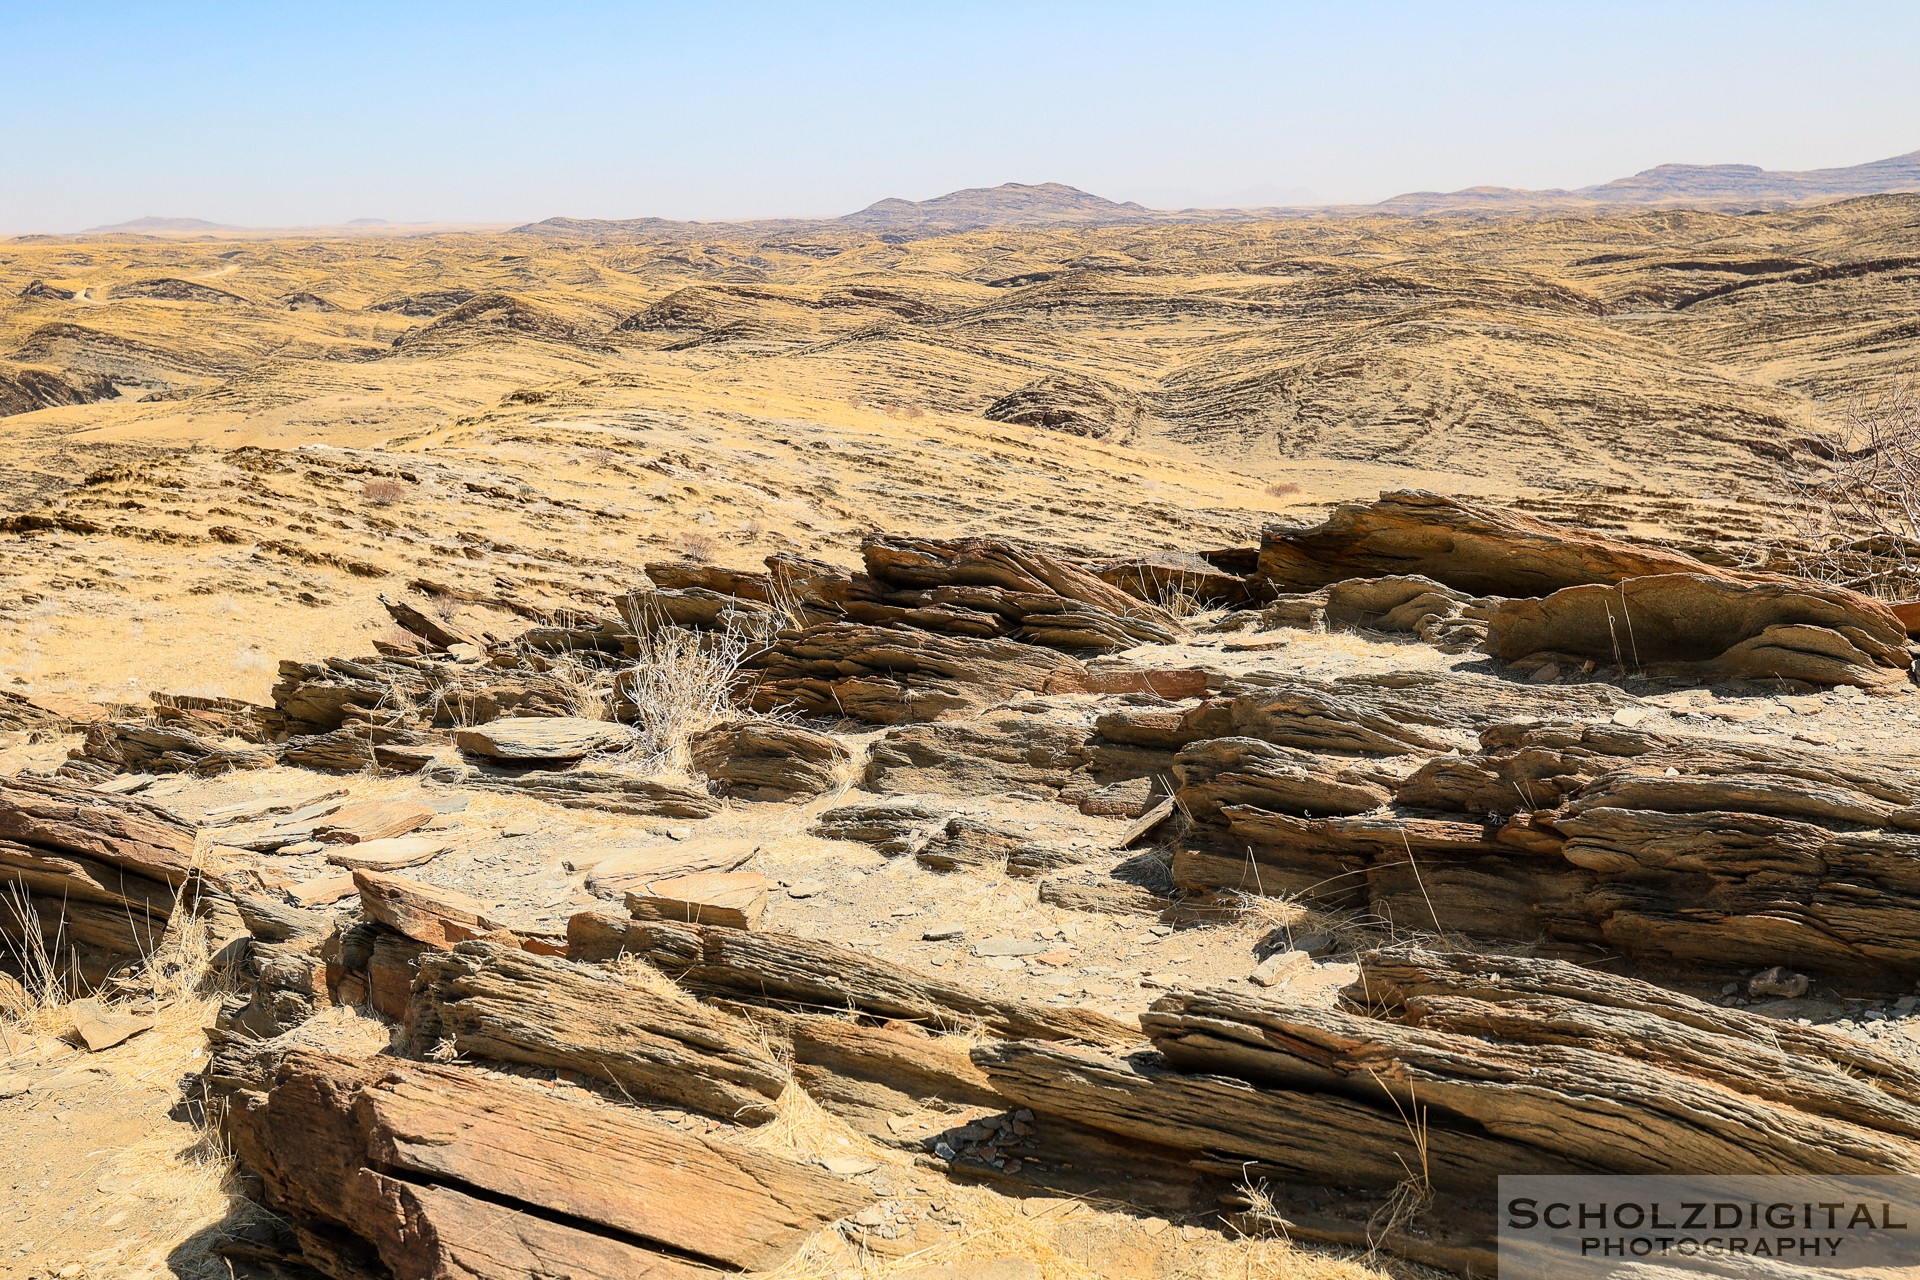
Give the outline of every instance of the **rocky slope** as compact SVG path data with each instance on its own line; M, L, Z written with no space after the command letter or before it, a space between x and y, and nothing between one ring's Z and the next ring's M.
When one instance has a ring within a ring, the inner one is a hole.
M1494 1178L1515 1172L1902 1173L1920 1169L1920 1044L1913 1035L1920 794L1902 758L1869 749L1912 727L1914 645L1898 615L1871 598L1417 491L1392 494L1244 544L1167 557L1099 558L1007 538L867 535L848 567L778 553L755 572L673 560L628 568L632 589L489 634L472 615L390 595L391 630L368 654L280 664L270 703L154 693L146 710L17 697L1 702L0 868L31 909L0 920L8 955L45 955L109 993L67 1035L97 1052L153 1031L137 975L191 918L210 934L229 987L192 1088L214 1106L254 1201L199 1242L252 1274L350 1278L872 1273L1004 1259L1010 1276L1369 1275L1381 1249L1462 1275L1490 1274ZM1716 626L1659 633L1660 652L1580 654L1594 624L1565 601L1597 594L1638 610L1669 592ZM1056 1200L1087 1201L1084 1215L980 1252L998 1216ZM50 1094L65 1048L37 1045L15 1070L31 1106ZM715 673L724 703L668 724L672 685Z
M1102 553L1218 546L1291 508L1408 485L1519 500L1544 513L1675 540L1712 558L1743 559L1772 536L1781 494L1816 461L1809 439L1854 398L1891 386L1914 365L1914 196L1754 216L1674 212L1450 223L1384 218L1221 224L1006 228L892 240L871 230L623 240L460 235L368 239L40 240L0 245L0 372L9 467L0 477L5 676L93 692L199 670L196 692L263 695L266 665L250 637L340 635L359 626L380 583L435 582L461 595L564 606L613 589L622 557L689 551L739 565L779 550L838 558L870 526L933 534L1013 534Z

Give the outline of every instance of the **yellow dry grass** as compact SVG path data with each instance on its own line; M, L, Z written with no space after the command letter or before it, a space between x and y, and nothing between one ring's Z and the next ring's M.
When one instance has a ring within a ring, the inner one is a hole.
M1245 544L1276 515L1407 485L1534 501L1550 514L1709 541L1760 537L1786 480L1778 455L1852 396L1889 385L1920 362L1914 293L1892 269L1837 274L1816 284L1772 280L1756 263L1889 261L1906 251L1916 197L1885 197L1752 217L1675 212L1437 223L1383 217L1113 229L1005 229L890 244L836 232L821 241L597 242L499 235L12 242L0 259L0 377L25 369L113 378L121 398L0 418L10 473L0 480L0 515L53 516L0 535L0 679L98 696L157 687L263 697L278 659L364 651L383 625L374 596L418 581L555 608L595 608L636 582L641 562L693 553L742 567L781 551L845 561L863 530L1023 536L1107 554ZM983 416L998 399L1059 373L1094 383L1139 418L1104 440ZM225 300L142 296L154 279L219 289ZM452 319L446 291L505 301L484 314ZM482 603L461 610L506 631L519 621ZM75 296L27 292L40 279Z
M0 1072L15 1072L30 1090L0 1106L16 1139L33 1133L56 1139L57 1166L37 1144L12 1143L0 1156L0 1168L12 1165L19 1243L0 1251L0 1266L44 1267L47 1274L137 1278L171 1273L192 1280L229 1275L225 1263L210 1252L221 1228L256 1212L239 1191L229 1156L191 1096L183 1113L179 1082L205 1066L206 1030L226 992L215 972L205 926L195 918L176 918L142 968L116 979L102 1002L112 1012L137 1014L151 1025L122 1043L94 1054L76 1053L65 1044L75 1036L71 986L51 979L31 984L27 999L0 1009ZM40 977L58 978L42 951ZM50 1178L31 1182L35 1159Z

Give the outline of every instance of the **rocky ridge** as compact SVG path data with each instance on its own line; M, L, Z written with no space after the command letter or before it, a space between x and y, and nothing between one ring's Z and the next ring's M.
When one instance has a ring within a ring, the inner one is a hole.
M1387 1249L1468 1275L1488 1268L1491 1178L1511 1172L1908 1172L1920 1165L1920 1071L1896 1043L1799 1024L1768 993L1817 989L1856 1008L1914 988L1920 794L1901 762L1790 734L1732 735L1686 717L1710 683L1734 710L1855 705L1910 722L1910 641L1897 613L1866 597L1424 493L1396 493L1241 548L1194 551L1196 588L1230 604L1201 611L1173 576L1000 539L869 536L857 572L775 555L762 573L680 563L649 566L650 585L499 640L401 599L386 604L400 637L370 656L283 664L271 705L158 696L150 716L111 710L84 728L54 704L0 703L21 734L68 731L74 748L55 776L0 780L0 867L42 912L0 922L13 951L39 945L94 984L149 953L170 924L199 913L238 986L219 1017L204 1085L225 1104L226 1135L279 1226L232 1244L237 1256L344 1277L697 1274L777 1268L829 1236L879 1244L937 1228L915 1204L952 1179L1054 1196L1102 1196L1199 1226ZM663 654L664 637L711 648L743 643L729 713L695 736L681 775L635 754L648 709L615 696L584 719L581 691ZM541 866L526 898L453 849L465 809L504 795L540 815L518 838L575 814L660 838L589 865ZM971 882L1012 887L1063 923L1032 938L907 914L908 941L875 943L900 898L953 899ZM881 1176L761 1149L799 1093L894 1164ZM823 870L870 859L875 921L807 911L821 892L754 831L833 841ZM1191 958L1102 995L1045 978L1123 933ZM1648 653L1593 651L1592 593L1652 619L1658 593L1712 627L1651 629ZM143 799L270 777L308 785L182 818ZM387 1053L340 1053L316 1038L341 1006L391 1025ZM1309 656L1363 643L1388 656L1380 670L1333 674ZM1381 1218L1420 1163L1422 1213ZM1246 980L1211 957L1252 943L1257 963ZM1405 1108L1429 1114L1416 1150ZM467 890L440 868L471 865Z

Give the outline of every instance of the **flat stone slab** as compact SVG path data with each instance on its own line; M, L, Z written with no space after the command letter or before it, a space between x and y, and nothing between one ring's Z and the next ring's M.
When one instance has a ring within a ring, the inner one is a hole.
M624 725L578 717L510 717L455 731L456 744L465 753L506 761L570 761L621 748L633 740L633 732Z
M314 907L332 904L356 893L357 889L352 874L344 872L336 875L324 875L294 886L287 890L288 896L298 905L305 907Z
M99 1052L113 1047L138 1034L151 1028L154 1024L151 1018L126 1013L110 1008L92 997L72 1002L70 1009L77 1033L89 1052Z
M595 863L588 870L584 886L599 897L619 900L627 893L644 892L656 882L701 873L734 871L749 861L761 847L758 841L746 839L702 840L690 845L683 842L672 846L615 853Z
M329 843L360 843L404 835L423 826L437 815L433 807L416 799L394 797L386 799L366 801L347 806L328 816L314 831L314 837Z
M705 872L654 881L643 890L627 894L626 905L634 917L750 929L756 926L768 902L767 880L757 872Z
M349 870L364 869L387 871L417 866L433 859L451 847L451 841L442 837L420 836L405 836L371 840L338 847L326 857L329 863Z

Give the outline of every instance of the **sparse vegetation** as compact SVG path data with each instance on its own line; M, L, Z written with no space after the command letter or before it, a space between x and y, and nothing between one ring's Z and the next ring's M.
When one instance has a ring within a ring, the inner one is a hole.
M664 624L664 619L644 614L627 619L636 638L637 652L633 662L612 677L612 697L621 717L638 729L636 749L650 770L672 775L686 775L691 769L689 742L694 735L736 714L735 701L746 658L764 646L764 637L736 624L708 633Z
M1798 484L1789 512L1794 544L1784 555L1795 573L1889 599L1920 598L1920 391L1908 380L1878 397L1851 405L1839 425L1812 438L1811 450L1820 460L1818 472Z
M369 504L378 507L387 507L395 505L405 499L411 491L405 483L397 480L384 478L367 481L361 487L361 496Z
M64 915L56 912L49 944L23 888L17 881L0 894L0 934L11 942L4 960L25 978L16 984L0 969L0 1060L26 1062L45 1055L47 1042L76 1039L76 1000L96 1001L115 1014L136 1010L147 1028L117 1046L88 1056L86 1095L69 1094L62 1136L73 1145L59 1157L87 1183L90 1215L114 1224L109 1243L100 1248L98 1237L46 1211L22 1246L54 1260L45 1275L125 1276L170 1274L188 1280L217 1280L232 1273L212 1248L226 1232L260 1215L235 1177L232 1157L193 1088L183 1100L152 1082L190 1079L205 1056L205 1030L231 987L217 966L205 922L178 909L144 963L112 977L97 991L89 990L62 962ZM102 1112L113 1116L114 1129L88 1128ZM10 1249L0 1268L19 1260Z
M701 530L687 530L680 533L675 542L679 553L692 562L704 564L713 562L718 553L719 545L717 538L711 533Z

